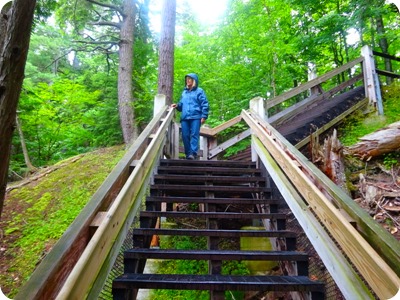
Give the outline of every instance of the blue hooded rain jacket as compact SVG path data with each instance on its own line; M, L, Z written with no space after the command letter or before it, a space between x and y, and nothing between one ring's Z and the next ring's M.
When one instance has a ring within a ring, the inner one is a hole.
M176 107L178 111L182 112L181 115L181 120L200 119L202 118L207 119L209 110L209 104L203 89L199 87L199 82L197 74L193 73L185 75L185 86L186 84L186 77L190 77L194 80L194 84L191 91L186 86L182 93L181 98L179 102Z

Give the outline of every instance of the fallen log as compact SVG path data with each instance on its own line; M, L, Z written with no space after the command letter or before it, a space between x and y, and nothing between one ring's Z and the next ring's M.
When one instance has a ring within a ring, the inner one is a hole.
M386 127L364 136L359 139L360 141L352 146L346 148L346 153L359 157L363 160L368 160L371 158L380 156L387 153L395 152L400 150L400 121L392 124Z

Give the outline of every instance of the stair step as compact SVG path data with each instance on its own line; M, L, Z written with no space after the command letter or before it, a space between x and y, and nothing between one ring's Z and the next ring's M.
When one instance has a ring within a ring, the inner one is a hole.
M243 198L220 198L198 197L186 197L164 196L150 196L146 198L146 202L150 203L151 202L157 203L161 202L170 203L195 203L224 204L245 204L254 205L258 204L263 205L267 204L270 205L278 205L281 201L274 199L265 199Z
M140 213L140 217L155 217L178 218L189 218L206 219L210 218L217 219L270 219L275 220L282 219L286 220L286 214L279 213L249 213L215 212L182 212L160 211L143 211Z
M239 161L217 160L195 160L189 161L191 160L173 159L161 159L160 161L160 165L163 166L203 166L222 167L226 167L231 168L229 167L240 168L251 168L255 169L256 167L256 163L254 162Z
M117 293L116 289L144 288L190 290L205 290L224 291L228 290L245 291L283 291L287 292L292 291L314 292L321 293L320 297L313 295L313 300L318 299L324 299L324 287L323 283L311 280L305 276L257 276L211 275L173 275L151 274L139 274L127 273L114 280L113 285L113 290Z
M135 249L126 250L124 254L124 259L171 259L194 260L219 260L223 261L228 260L254 260L277 261L297 261L308 262L308 255L304 253L295 251L253 251L211 250L186 250L143 248Z
M151 186L151 190L177 191L188 191L192 192L194 191L217 192L222 192L226 193L235 192L247 192L251 193L264 192L270 192L271 190L270 188L262 187L240 186L216 186L212 185L208 186L202 185L182 185L160 184L154 184Z
M166 174L161 175L155 175L154 178L155 181L159 181L178 182L184 184L195 182L201 182L224 183L259 183L264 184L266 180L262 177L256 176L258 177L250 176L218 176L202 175L192 176L184 175Z
M133 230L133 236L144 235L150 236L155 235L168 235L191 236L200 236L219 237L223 238L230 237L271 237L292 238L297 238L297 233L291 231L283 230L274 231L260 230L225 230L195 229L166 229L144 228L138 228Z
M158 173L161 174L194 175L199 174L227 175L229 176L236 175L244 175L253 174L259 176L261 175L261 171L256 169L248 168L238 168L220 167L194 166L162 166L162 165L158 167Z

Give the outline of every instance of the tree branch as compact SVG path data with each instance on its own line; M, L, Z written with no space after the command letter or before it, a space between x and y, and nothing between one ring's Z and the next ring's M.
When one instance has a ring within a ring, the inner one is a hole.
M100 21L96 22L91 22L88 24L92 25L107 26L111 26L115 27L119 29L121 29L121 23L110 22L108 21Z
M85 0L87 1L94 4L104 7L112 9L116 11L122 15L124 15L123 10L122 11L121 7L111 4L107 3L102 3L95 0Z

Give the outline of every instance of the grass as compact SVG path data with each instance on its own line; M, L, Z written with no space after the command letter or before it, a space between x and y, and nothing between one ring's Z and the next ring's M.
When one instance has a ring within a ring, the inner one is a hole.
M400 82L396 82L389 86L384 86L382 89L382 94L384 111L384 115L382 116L377 115L376 112L372 112L366 115L360 111L353 114L349 117L346 120L340 127L338 131L338 136L341 142L345 146L349 146L358 142L359 138L364 136L395 122L400 121Z
M4 293L11 297L15 296L20 286L26 282L36 266L67 229L125 152L124 146L116 146L81 155L79 159L60 162L64 166L20 188L12 190L7 197L0 225L4 235L2 243L3 257L1 261L1 270L0 277L1 287Z

